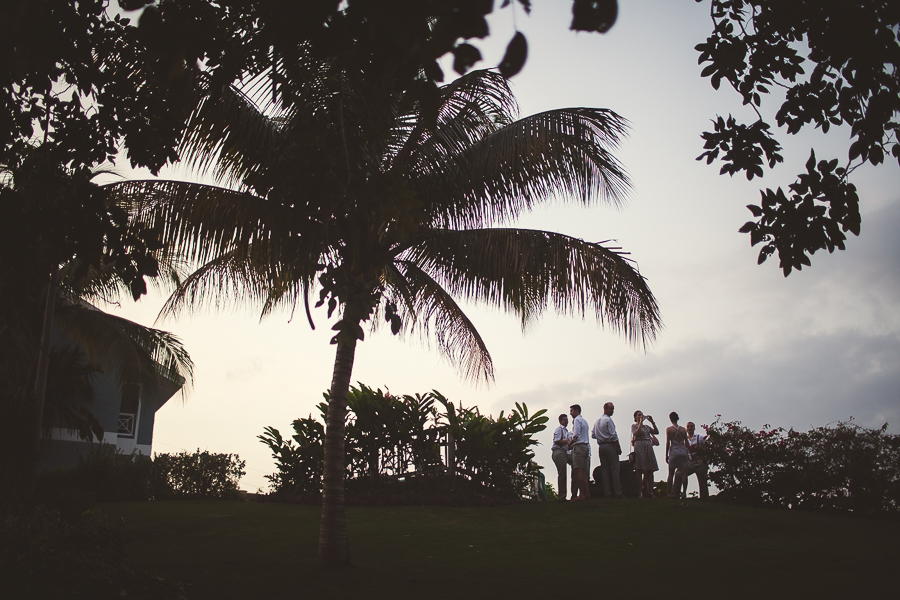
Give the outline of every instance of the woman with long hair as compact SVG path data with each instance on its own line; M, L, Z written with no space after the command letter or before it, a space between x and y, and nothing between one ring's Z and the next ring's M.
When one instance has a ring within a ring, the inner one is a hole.
M673 411L669 416L672 425L666 428L666 461L668 465L667 492L668 498L679 498L682 484L685 479L684 470L689 465L689 457L688 438L685 428L678 426L679 415Z

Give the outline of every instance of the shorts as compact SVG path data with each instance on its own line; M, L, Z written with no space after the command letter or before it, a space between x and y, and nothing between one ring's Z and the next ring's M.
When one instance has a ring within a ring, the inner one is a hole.
M573 469L580 469L589 470L590 464L589 448L587 444L575 444L573 447Z

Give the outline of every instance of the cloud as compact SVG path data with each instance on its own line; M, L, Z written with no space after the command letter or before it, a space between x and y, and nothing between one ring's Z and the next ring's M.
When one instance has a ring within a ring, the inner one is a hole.
M810 335L761 350L713 341L697 341L658 355L625 357L616 364L576 377L576 381L550 382L504 398L502 403L525 402L530 406L546 406L551 420L573 403L580 403L589 421L599 417L603 403L609 399L617 405L616 419L620 432L628 432L633 411L639 409L654 416L661 426L668 424L667 414L673 410L680 413L682 425L688 420L708 424L720 413L725 420L738 420L753 428L768 424L804 430L852 418L861 425L876 428L888 421L891 432L900 430L900 334L866 335L852 330L838 333ZM540 441L549 449L549 434L543 433Z

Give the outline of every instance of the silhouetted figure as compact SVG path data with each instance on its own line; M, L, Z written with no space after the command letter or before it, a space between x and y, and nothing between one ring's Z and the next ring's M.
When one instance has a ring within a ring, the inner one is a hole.
M689 452L687 444L687 435L686 430L678 425L679 415L673 411L669 416L672 425L666 429L666 461L668 465L667 494L668 498L678 498L685 478L685 470L689 463Z
M558 419L559 425L554 432L552 450L552 459L558 471L557 489L558 493L559 501L566 501L568 493L567 487L568 475L567 468L572 462L572 457L570 443L572 435L567 429L568 423L568 416L564 414L560 414ZM573 494L574 492L574 478L573 480Z
M653 473L659 469L655 454L652 435L659 435L659 430L652 417L643 415L642 411L638 410L634 414L635 423L631 426L632 442L634 449L634 461L632 466L636 473L639 480L639 497L646 498L653 498ZM649 421L652 426L646 424L645 421Z
M623 498L619 469L619 457L622 452L618 437L612 417L614 410L613 402L606 402L604 406L604 414L594 423L591 436L598 441L598 458L600 462L602 483L604 494L607 498L612 497Z
M575 404L570 407L570 414L573 419L573 436L571 442L573 453L573 471L579 494L572 500L590 500L588 481L588 474L590 470L589 437L589 427L587 421L582 417L580 405Z
M708 466L702 455L701 450L706 441L707 436L703 435L695 434L695 424L689 421L686 425L687 440L690 458L689 463L684 472L684 492L686 496L688 477L693 474L697 476L699 488L699 496L701 500L706 500L709 496L707 477L708 471Z

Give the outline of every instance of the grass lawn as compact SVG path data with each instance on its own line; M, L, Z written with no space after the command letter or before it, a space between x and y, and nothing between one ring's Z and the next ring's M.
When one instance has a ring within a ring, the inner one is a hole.
M532 504L485 508L419 507L353 507L346 509L353 567L338 571L321 571L316 565L319 512L318 507L247 502L165 502L102 504L100 510L125 520L131 555L168 578L183 582L191 600L254 598L543 598L572 594L586 598L779 598L895 598L900 557L900 520L857 518L731 506L719 504L659 499Z

